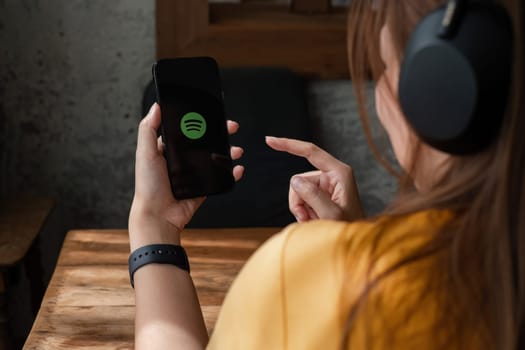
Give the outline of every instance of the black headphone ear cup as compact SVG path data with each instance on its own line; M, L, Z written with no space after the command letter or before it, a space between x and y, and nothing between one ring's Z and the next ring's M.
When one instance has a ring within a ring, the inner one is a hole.
M439 33L445 13L445 8L441 8L431 13L422 20L413 32L406 49L401 69L399 84L399 101L408 121L422 140L435 148L451 154L466 154L478 152L488 146L498 133L505 112L508 95L512 62L512 24L504 9L492 3L471 3L463 16L455 34L449 39L439 38Z

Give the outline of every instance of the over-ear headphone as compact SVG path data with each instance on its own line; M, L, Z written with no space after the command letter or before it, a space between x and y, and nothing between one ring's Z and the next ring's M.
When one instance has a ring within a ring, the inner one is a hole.
M510 88L513 54L513 31L511 19L504 8L492 1L449 0L448 4L430 13L417 26L412 34L405 51L399 81L399 98L402 109L408 121L420 138L425 142L435 148L448 153L459 155L471 154L482 151L497 137L506 109Z

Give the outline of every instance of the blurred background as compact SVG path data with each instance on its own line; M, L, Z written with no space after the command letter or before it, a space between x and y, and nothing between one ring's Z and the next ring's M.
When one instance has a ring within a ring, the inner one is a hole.
M29 248L16 264L1 266L6 287L2 289L3 312L0 318L11 337L20 345L29 330L41 296L51 276L65 234L69 229L86 228L126 228L128 213L133 195L134 177L134 157L138 124L141 118L145 96L151 77L151 66L158 56L157 37L156 0L0 0L0 197L2 204L0 218L0 246L10 247L18 227L13 218L17 217L23 222L34 216L25 212L41 202L33 230L38 231L28 243ZM311 139L341 160L353 165L366 211L371 214L380 212L395 192L395 180L374 161L360 127L351 81L348 76L318 76L294 72L301 83L299 92L291 92L297 104L305 104L303 121ZM235 107L247 101L238 101L235 92L242 88L243 71L235 70L223 73L230 90L226 91L227 109L244 111L251 106ZM334 1L329 11L345 12L348 1ZM289 6L290 1L262 1ZM273 97L263 99L266 106L272 106ZM264 79L264 72L259 71L253 79ZM227 116L237 121L240 116ZM270 86L280 83L269 80ZM283 180L286 187L289 174ZM285 198L281 205L286 209Z
M0 190L2 194L29 192L56 197L75 227L125 227L133 188L133 161L137 125L141 112L142 94L151 77L151 66L155 59L155 2L140 0L68 0L2 0L0 4L0 159ZM330 135L326 147L345 161L352 161L352 153L336 140L345 139L345 127L355 113L350 81L312 81L308 88L311 118L323 127L315 131L320 137L322 132ZM345 1L333 1L339 5Z

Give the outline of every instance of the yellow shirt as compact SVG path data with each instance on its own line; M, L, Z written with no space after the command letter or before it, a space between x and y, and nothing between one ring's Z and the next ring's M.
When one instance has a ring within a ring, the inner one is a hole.
M359 297L370 276L377 276L411 251L428 240L434 230L448 221L451 215L447 212L429 211L395 219L385 217L373 222L361 222L351 223L327 221L318 221L291 225L265 243L249 260L233 284L224 302L216 325L207 349L247 350L269 349L340 349L346 320L350 307ZM417 291L428 277L424 270L428 263L427 259L397 271L384 280L371 295L360 312L350 339L349 348L356 349L371 348L367 342L368 336L373 335L375 349L421 349L430 348L437 335L429 335L436 312L442 312L432 298L420 299ZM385 327L395 327L401 325L401 329L395 335L397 347L393 346L392 340L380 336ZM369 271L370 261L375 261L373 271Z

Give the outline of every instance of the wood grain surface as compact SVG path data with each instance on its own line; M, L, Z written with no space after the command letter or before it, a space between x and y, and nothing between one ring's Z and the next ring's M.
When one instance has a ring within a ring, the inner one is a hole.
M293 5L297 12L321 12L321 14L310 15L294 12L289 5L278 5L263 3L212 3L207 6L206 2L190 0L177 1L157 0L156 6L157 10L157 59L182 56L213 56L221 67L250 67L255 66L286 67L306 77L330 79L349 77L347 58L347 8L333 8L329 10L330 1L302 0Z
M68 232L55 271L30 334L23 349L28 350L59 349L133 349L134 333L134 293L129 283L127 260L129 253L128 234L126 230L80 230ZM208 330L212 331L225 295L235 277L251 254L268 238L279 231L279 228L246 228L244 229L196 229L186 230L183 234L183 243L189 257L192 273Z
M293 11L301 13L313 14L316 13L328 13L332 7L331 4L331 0L291 0L291 7Z

